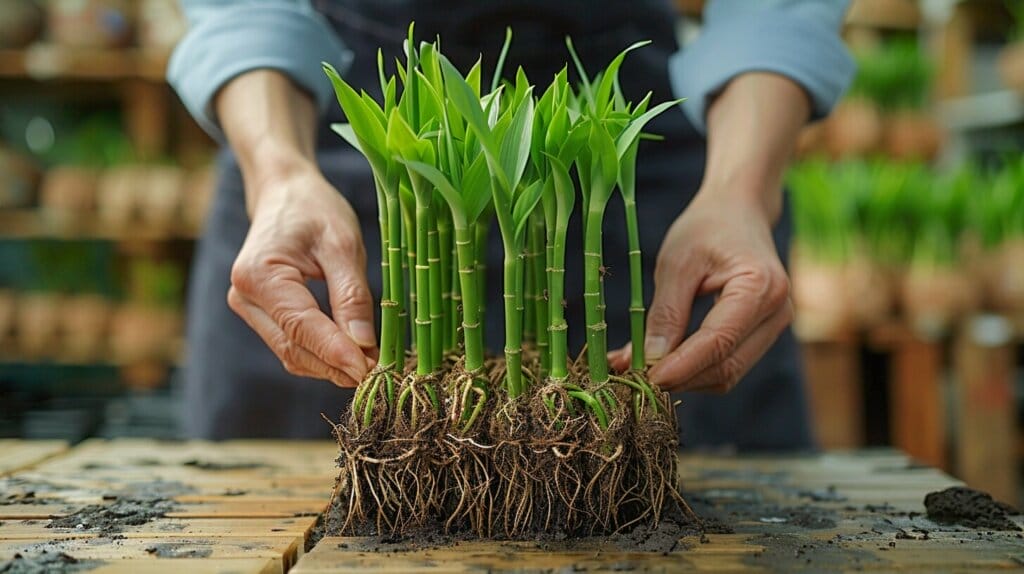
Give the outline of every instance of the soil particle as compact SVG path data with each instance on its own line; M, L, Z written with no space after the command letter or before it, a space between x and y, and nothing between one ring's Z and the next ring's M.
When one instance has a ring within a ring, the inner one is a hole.
M802 490L798 492L798 496L802 498L807 498L815 502L845 502L848 498L838 493L835 485L829 485L826 489L806 490Z
M13 505L44 505L62 502L51 498L37 497L35 491L29 491L12 493L5 496L0 500L0 506Z
M149 546L144 550L149 554L161 558L204 558L209 557L212 553L212 548L197 548L175 543L159 543Z
M9 560L0 563L0 573L7 574L56 574L87 571L101 566L104 562L97 560L80 560L62 552L49 552L45 550L35 554L27 554L17 553Z
M1018 531L1022 529L1011 520L1010 516L1021 515L1020 511L1010 505L996 501L989 494L965 487L952 487L944 490L930 493L923 500L929 518L941 524L954 524L971 528L1004 531Z
M123 531L126 527L142 525L163 517L177 506L176 502L165 499L148 499L120 498L109 504L86 506L69 515L51 520L46 528L70 528L95 532L103 536L111 537Z
M202 470L213 471L246 470L265 468L270 468L270 465L264 463L247 461L231 462L221 462L192 459L182 463L183 466L192 467Z

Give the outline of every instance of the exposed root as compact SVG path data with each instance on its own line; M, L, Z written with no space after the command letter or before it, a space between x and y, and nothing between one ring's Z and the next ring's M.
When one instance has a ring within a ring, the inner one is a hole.
M448 533L471 533L476 536L519 538L556 531L575 536L618 533L642 524L656 526L666 512L677 509L695 519L679 492L677 481L677 423L668 394L649 386L643 373L625 373L599 385L591 383L577 362L566 380L537 380L533 369L524 372L530 382L527 394L511 399L502 387L506 367L501 359L491 359L480 371L467 372L461 360L452 361L442 379L411 374L391 382L391 392L382 392L395 372L372 372L361 385L361 399L334 429L340 447L338 480L331 500L343 500L344 513L326 525L329 533L346 535L399 534L437 523Z

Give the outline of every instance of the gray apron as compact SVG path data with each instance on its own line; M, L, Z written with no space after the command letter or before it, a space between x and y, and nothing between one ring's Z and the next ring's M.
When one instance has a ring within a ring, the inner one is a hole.
M391 0L317 0L313 3L329 20L356 56L346 79L354 85L377 95L376 50L382 47L390 63L400 52L408 21L416 21L417 38L441 37L443 51L463 70L482 53L493 58L498 53L506 25L512 25L515 35L505 72L510 74L521 64L533 82L542 88L568 59L563 38L572 35L588 70L600 70L622 47L646 38L654 44L631 54L620 78L625 94L636 102L650 89L656 102L671 98L666 61L677 48L673 25L675 17L667 1L517 0L497 3L468 0L407 1ZM230 268L248 230L241 175L230 149L220 154L218 190L204 234L198 245L189 292L188 325L189 356L184 370L185 434L214 439L248 437L329 438L329 428L319 413L337 418L352 394L328 383L289 375L262 341L225 303ZM734 446L741 449L810 448L812 442L796 342L788 329L745 379L728 395L683 394L679 414L682 444L693 447ZM655 259L664 233L695 194L703 175L705 143L678 109L663 114L649 129L666 137L664 141L643 143L638 173L638 197L647 302L651 300ZM337 106L333 106L319 134L318 159L325 176L342 192L359 215L367 250L370 286L380 292L379 238L372 178L366 161L327 129L330 122L344 120ZM613 201L608 209L605 236L607 317L611 349L628 339L628 261L621 203ZM567 270L568 318L570 326L584 324L581 293L582 261L582 235L577 217L569 234ZM496 233L491 236L488 309L501 310L500 243ZM775 231L776 246L784 259L789 249L790 215L787 206ZM697 301L689 330L695 330L711 305L710 296ZM489 349L501 349L501 322L490 321L487 336ZM326 312L326 292L321 281L310 284ZM582 347L582 328L569 332L574 349ZM493 60L484 59L484 70L493 69Z

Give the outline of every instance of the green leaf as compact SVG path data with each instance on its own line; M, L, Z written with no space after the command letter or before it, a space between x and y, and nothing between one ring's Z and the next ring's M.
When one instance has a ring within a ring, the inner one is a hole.
M565 229L567 225L575 204L576 194L576 190L570 175L567 165L555 156L548 155L551 165L557 204L557 221L556 225L558 229Z
M492 79L491 92L496 91L501 82L501 78L505 61L512 41L512 31L511 27L506 27L506 33L504 43L497 62Z
M524 188L517 197L514 203L512 217L515 229L514 236L517 240L523 237L523 233L533 211L540 199L543 189L543 182L539 181L535 181Z
M427 179L437 190L448 205L452 213L453 223L457 228L464 229L468 227L466 208L462 197L444 174L433 166L417 161L410 161L399 158L398 160L405 165L412 171Z
M490 136L491 131L479 98L473 89L445 56L439 53L439 60L449 100L454 104L459 113L475 132L485 151L497 159L495 146Z
M387 159L386 146L386 134L383 125L377 116L371 111L358 93L340 77L334 68L329 64L323 62L323 69L330 80L335 91L336 96L354 132L360 141L360 149L374 168L382 171L386 170Z
M636 140L640 135L644 127L655 117L659 115L668 109L677 105L684 100L674 100L659 104L639 117L629 124L623 132L619 135L615 144L617 156L622 157L626 151Z
M477 155L475 159L464 171L461 183L461 189L465 205L466 217L469 222L474 222L479 219L491 201L492 196L491 181L485 156L481 153Z
M477 98L479 98L481 91L481 60L478 58L466 76L466 82L472 89Z
M361 153L364 153L361 144L350 123L332 123L330 127L334 132L340 136L355 149Z
M530 148L533 125L534 107L533 100L530 94L532 87L523 99L515 113L508 128L503 134L500 155L500 164L503 169L509 185L509 190L515 190L521 180L529 159Z
M615 84L618 80L618 69L622 68L623 63L626 59L627 54L650 43L650 39L635 43L619 53L612 59L601 78L601 83L597 88L597 92L594 96L594 100L596 104L602 106L614 102L611 98L613 89Z
M591 125L589 144L592 160L590 172L591 190L591 202L603 203L608 199L612 187L617 180L618 168L618 158L614 141L604 125L600 122L594 121Z
M566 45L578 73L583 87L581 89L584 97L592 109L595 107L594 96L590 80L582 63L574 47L571 37L566 36Z

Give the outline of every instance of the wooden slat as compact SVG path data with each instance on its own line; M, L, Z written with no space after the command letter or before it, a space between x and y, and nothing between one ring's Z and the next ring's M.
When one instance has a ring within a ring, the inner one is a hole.
M68 450L68 445L66 441L56 440L32 440L0 439L0 477L42 462Z
M911 334L895 345L892 360L892 375L890 383L890 425L893 444L924 463L941 468L947 468L947 447L945 417L945 395L942 387L943 351L942 343L937 341L923 341Z
M126 538L180 538L184 537L235 538L277 537L292 538L307 535L316 521L315 517L270 518L254 518L233 520L204 518L188 519L178 519L166 518L154 520L145 524L124 529L117 534ZM0 540L34 540L84 538L95 537L95 533L87 529L67 528L48 528L49 520L33 520L29 521L10 521L0 524Z
M811 407L815 434L822 447L830 449L859 447L864 444L863 413L863 395L861 379L859 349L854 341L819 342L804 342L802 349L805 375Z
M1013 389L1015 374L1015 359L1009 326L976 318L957 338L955 354L956 370L957 464L956 473L970 485L987 491L1000 500L1015 503L1019 500L1020 468L1016 455L1017 413Z
M184 571L193 574L225 574L229 573L248 574L275 574L281 571L274 560L245 558L241 559L213 559L207 558L179 559L170 560L125 560L110 562L88 571L93 574L179 574Z

